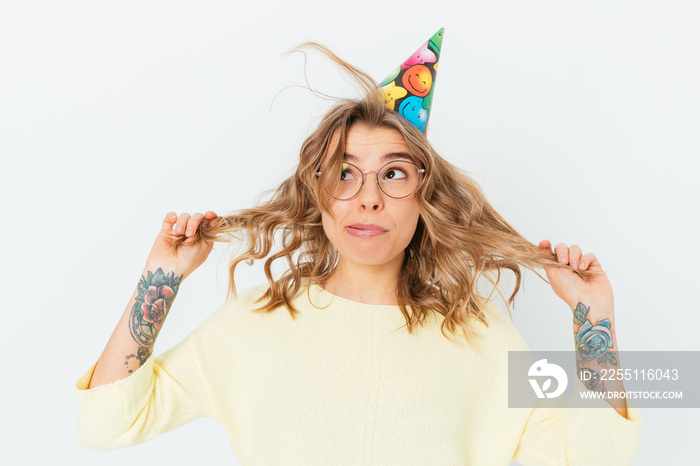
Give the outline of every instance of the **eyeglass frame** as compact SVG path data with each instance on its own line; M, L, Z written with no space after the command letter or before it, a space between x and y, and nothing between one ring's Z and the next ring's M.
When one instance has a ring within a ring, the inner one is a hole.
M382 193L393 199L402 199L407 197L414 193L420 184L421 182L421 174L426 173L426 169L422 169L415 164L411 162L403 160L392 160L383 165L378 171L372 170L363 171L357 166L348 162L341 162L354 167L362 174L362 181L356 193L352 196L346 199L336 198L335 196L331 195L334 199L343 201L344 200L350 200L356 197L361 191L365 183L365 173L374 172L377 184ZM399 197L391 196L383 190L378 175L386 166L396 162L400 162L412 165L418 170L418 181L416 185L410 193L404 196ZM317 171L315 176L319 177L322 173L321 171Z

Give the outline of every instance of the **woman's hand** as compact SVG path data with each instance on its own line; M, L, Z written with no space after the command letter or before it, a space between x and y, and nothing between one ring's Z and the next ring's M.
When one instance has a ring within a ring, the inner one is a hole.
M581 248L575 245L568 247L564 243L559 243L552 252L550 240L543 240L538 244L545 254L555 255L559 263L570 265L573 269L581 271L589 270L599 273L591 278L585 280L573 270L561 267L543 267L554 292L574 310L580 302L591 307L591 311L600 316L605 316L612 319L614 307L612 286L594 254L590 253L582 254Z
M196 238L196 234L200 225L205 221L214 222L218 215L209 210L206 214L196 213L191 216L187 213L183 213L178 216L173 212L167 214L147 260L147 266L154 269L158 267L174 270L177 275L184 275L184 279L205 261L213 248L213 244ZM178 247L175 246L176 242L185 236L186 240Z

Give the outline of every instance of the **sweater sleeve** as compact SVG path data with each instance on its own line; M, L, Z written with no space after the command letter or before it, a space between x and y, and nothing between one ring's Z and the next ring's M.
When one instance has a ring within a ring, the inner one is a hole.
M641 429L641 415L628 400L627 419L623 418L604 400L586 400L578 394L589 390L575 377L574 393L571 400L563 399L560 407L534 408L529 417L513 459L523 465L623 465L632 464L636 455Z
M641 415L627 399L627 419L623 418L605 400L593 397L583 397L581 393L590 392L577 377L573 377L571 400L563 396L556 399L548 399L546 407L542 404L530 410L524 409L520 423L523 427L512 459L523 465L621 465L632 464L636 455L641 429ZM511 319L505 316L493 302L489 302L489 338L491 349L497 357L506 376L503 382L507 395L508 351L530 351ZM507 408L515 411L524 408Z
M78 403L79 415L77 434L78 441L85 446L102 450L119 448L143 442L203 416L211 415L211 403L207 388L201 374L198 358L198 336L194 333L159 357L152 357L129 377L111 383L88 389L95 365L77 381L75 389Z

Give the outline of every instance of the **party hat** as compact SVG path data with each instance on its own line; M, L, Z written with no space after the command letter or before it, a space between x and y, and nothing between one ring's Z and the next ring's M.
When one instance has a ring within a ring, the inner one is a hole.
M380 83L384 96L385 103L389 109L395 110L421 131L425 131L428 123L443 36L444 28L441 28L422 46Z

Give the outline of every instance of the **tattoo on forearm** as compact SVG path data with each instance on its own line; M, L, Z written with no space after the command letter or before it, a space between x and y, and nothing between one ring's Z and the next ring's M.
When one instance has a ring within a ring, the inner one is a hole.
M139 361L140 365L143 365L150 356L152 353L152 348L146 347L140 347L137 352L137 356L136 356Z
M132 336L139 346L137 354L126 355L125 365L130 373L142 366L151 355L154 343L178 291L183 275L175 277L173 272L167 275L159 267L155 273L149 271L147 276L142 276L138 285L138 293L130 315L129 328Z
M574 323L579 326L575 332L577 360L596 361L604 367L609 363L612 365L617 365L617 359L614 354L609 350L613 348L613 341L611 325L608 319L602 319L594 324L587 318L591 307L587 307L580 301L574 311Z
M579 302L574 311L574 324L578 326L574 333L576 344L577 369L579 376L586 387L592 390L603 391L605 388L598 372L586 366L600 367L607 368L608 365L617 366L618 362L616 351L612 351L613 347L613 338L611 325L609 319L602 319L593 324L589 318L590 308Z
M127 366L128 373L132 374L131 373L143 365L152 353L152 348L140 346L138 350L136 355L132 354L126 356L125 366Z
M579 377L586 388L593 391L605 391L605 386L604 382L601 378L600 373L588 368L577 365Z

